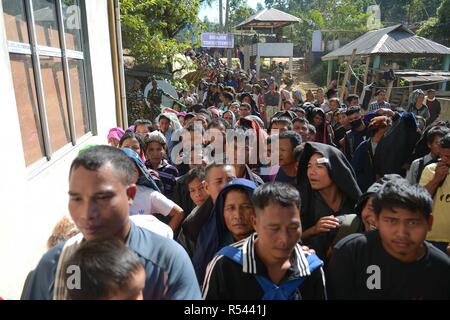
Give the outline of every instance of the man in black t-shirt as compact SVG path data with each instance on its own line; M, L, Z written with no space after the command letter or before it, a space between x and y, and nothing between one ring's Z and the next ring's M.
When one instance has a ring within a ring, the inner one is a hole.
M450 299L450 258L433 246L424 240L432 225L433 218L431 214L432 206L432 199L426 190L419 186L409 184L404 178L392 181L386 182L375 196L373 203L378 230L363 234L354 234L343 239L335 246L331 260L328 266L327 278L330 299L404 299L413 300L436 299Z

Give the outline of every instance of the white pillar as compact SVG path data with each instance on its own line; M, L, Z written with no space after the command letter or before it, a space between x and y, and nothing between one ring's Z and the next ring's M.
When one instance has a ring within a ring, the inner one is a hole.
M260 75L260 66L261 62L260 60L261 58L258 54L256 57L256 71L258 79Z
M289 58L289 73L291 78L292 78L293 64L293 58L291 55Z

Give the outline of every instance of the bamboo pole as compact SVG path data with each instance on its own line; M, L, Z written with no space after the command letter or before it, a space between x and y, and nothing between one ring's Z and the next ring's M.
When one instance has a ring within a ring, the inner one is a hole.
M355 57L357 49L353 49L352 55L349 61L347 61L347 64L345 73L344 78L342 84L341 101L343 101L346 90L346 83L349 78L350 68L351 65Z

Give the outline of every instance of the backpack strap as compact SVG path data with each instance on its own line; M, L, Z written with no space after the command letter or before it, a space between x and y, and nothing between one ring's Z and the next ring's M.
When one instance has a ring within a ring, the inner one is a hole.
M425 156L421 158L420 157L418 169L416 177L416 182L418 183L420 181L421 175L425 167L425 165L424 160Z
M66 274L65 265L67 260L78 248L81 244L84 238L81 232L65 242L60 255L59 258L56 271L55 278L53 293L53 300L68 300L68 289L64 280Z

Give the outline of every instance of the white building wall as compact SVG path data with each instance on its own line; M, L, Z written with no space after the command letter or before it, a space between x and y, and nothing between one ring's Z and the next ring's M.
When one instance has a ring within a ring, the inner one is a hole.
M261 56L262 57L291 57L293 54L293 43L258 43L257 46L257 55Z
M54 226L63 215L68 214L67 204L68 200L68 173L71 162L83 145L94 143L106 143L106 136L109 129L116 126L115 102L108 21L107 0L98 0L94 1L86 1L87 27L90 48L94 98L95 102L96 123L98 135L90 138L82 144L74 147L58 160L52 160L46 168L33 177L29 178L23 155L19 121L17 113L15 96L2 14L0 14L0 88L1 105L0 112L3 147L0 155L0 296L6 299L19 299L27 273L33 269L46 249L46 242Z

